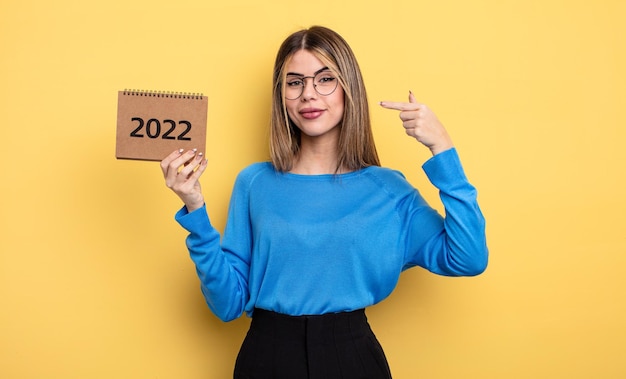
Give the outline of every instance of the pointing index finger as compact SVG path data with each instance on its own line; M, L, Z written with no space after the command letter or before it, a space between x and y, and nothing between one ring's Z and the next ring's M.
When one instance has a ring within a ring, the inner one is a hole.
M419 104L417 103L395 102L387 101L382 101L379 103L383 108L396 110L401 111L419 110Z

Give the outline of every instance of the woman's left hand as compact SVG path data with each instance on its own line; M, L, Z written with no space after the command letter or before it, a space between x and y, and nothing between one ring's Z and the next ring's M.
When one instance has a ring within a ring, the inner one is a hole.
M446 130L432 110L425 105L417 102L413 94L409 92L409 103L384 101L380 102L381 106L387 109L392 109L400 111L400 115L406 134L417 139L421 143L429 148L434 155L454 147L452 141Z

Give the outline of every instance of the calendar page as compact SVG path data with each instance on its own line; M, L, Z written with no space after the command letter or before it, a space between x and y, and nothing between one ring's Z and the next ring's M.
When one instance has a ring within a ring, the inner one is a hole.
M208 98L199 94L132 90L118 91L117 131L116 146L116 158L155 161L160 161L172 152L179 149L196 149L200 152L204 152L206 145L206 134Z

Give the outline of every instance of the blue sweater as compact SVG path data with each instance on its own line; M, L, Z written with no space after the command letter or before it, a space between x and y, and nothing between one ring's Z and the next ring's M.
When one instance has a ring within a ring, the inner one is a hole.
M417 265L437 274L451 276L470 276L479 274L486 268L488 255L485 234L485 222L477 203L475 188L467 181L455 148L435 156L425 163L423 168L431 182L439 189L446 216L442 217L428 205L419 193L399 172L375 166L340 175L301 175L277 172L270 163L258 163L245 168L236 178L223 237L210 223L205 206L189 214L184 206L176 215L176 220L188 231L187 246L201 282L201 288L209 307L220 319L227 321L237 318L245 311L250 315L255 307L291 315L311 315L354 310L378 303L392 292L402 271Z

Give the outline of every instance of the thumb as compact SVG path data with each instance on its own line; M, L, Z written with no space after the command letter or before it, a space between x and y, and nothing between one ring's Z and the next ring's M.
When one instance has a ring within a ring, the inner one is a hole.
M413 93L411 92L413 91L409 91L409 102L412 103L417 103L416 99Z

